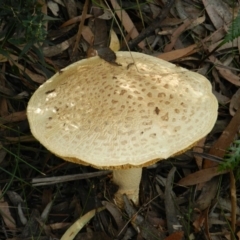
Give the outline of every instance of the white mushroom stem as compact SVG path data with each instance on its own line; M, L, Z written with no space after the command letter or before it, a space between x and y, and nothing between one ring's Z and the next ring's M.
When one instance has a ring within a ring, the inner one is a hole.
M123 203L123 199L122 194L126 194L137 206L139 202L139 187L141 179L142 173L142 168L129 168L131 169L119 170L113 170L113 182L119 186L119 189L115 195L115 199L116 203L119 207L122 207Z

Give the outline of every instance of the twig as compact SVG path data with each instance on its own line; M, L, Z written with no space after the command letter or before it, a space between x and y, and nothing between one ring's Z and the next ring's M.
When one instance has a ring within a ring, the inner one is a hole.
M128 47L126 46L121 49L122 50L132 49L135 47L142 41L149 36L158 28L160 24L167 16L169 12L175 1L176 0L168 0L166 4L162 10L159 16L157 16L155 20L152 22L150 26L149 26L145 29L134 39L128 43Z
M231 240L235 240L236 223L237 200L236 195L236 182L235 177L233 171L230 171L230 185L231 207L231 229L232 227L231 234Z
M195 151L191 151L193 155L199 156L204 158L215 162L220 163L224 162L223 158L216 156L206 153L202 152L204 153L197 152Z
M90 178L97 177L111 173L111 171L100 171L91 173L78 174L63 176L55 177L37 178L32 179L32 186L36 186L49 185L64 182L77 180Z
M125 208L125 210L127 213L130 219L131 223L135 230L139 232L141 236L145 239L152 240L159 239L157 240L162 240L166 238L164 232L159 231L154 227L147 221L146 221L142 215L138 214L139 211L136 211L134 207L132 205L130 201L125 194L123 196Z
M84 4L83 10L82 13L82 17L81 21L79 25L79 27L76 38L75 44L73 49L73 53L75 53L75 52L78 47L79 42L81 37L84 24L85 18L86 20L87 13L89 2L89 0L86 0Z
M166 213L167 225L169 234L171 234L179 230L182 226L178 220L177 217L178 213L176 207L174 203L174 194L172 190L174 174L175 174L176 169L177 168L173 167L168 174L165 189L165 205Z

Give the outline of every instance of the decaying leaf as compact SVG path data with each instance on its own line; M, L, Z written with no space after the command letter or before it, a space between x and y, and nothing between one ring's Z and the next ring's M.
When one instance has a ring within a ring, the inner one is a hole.
M61 28L63 28L76 23L81 21L82 20L82 16L80 15L81 16L77 16L70 19L63 23L60 27ZM91 14L87 14L85 19L87 19L93 16Z
M126 211L128 215L131 220L132 225L135 229L138 233L139 232L142 237L149 240L153 240L157 239L160 240L164 240L165 238L165 233L162 231L155 228L148 222L144 219L144 217L137 213L137 212L130 202L126 195L123 195L125 211Z
M119 50L120 48L120 43L118 38L117 35L113 29L111 29L110 34L110 43L109 48L113 51L115 52Z
M12 122L16 122L26 120L27 116L26 115L26 111L23 111L19 112L15 112L4 117L0 119L0 121L2 124Z
M174 166L170 171L168 175L165 190L165 202L166 216L167 220L168 232L171 234L177 231L181 231L182 230L182 226L179 221L177 217L178 215L177 207L174 201L174 194L172 190L172 185L174 176L176 169Z
M101 15L96 18L107 20L110 20L112 18L112 14L110 10L106 9L104 9L104 13Z
M57 3L52 1L48 1L47 4L48 8L50 9L54 16L58 16L59 7Z
M103 48L97 48L96 51L98 56L108 62L117 66L121 66L116 62L117 58L115 52L110 49L111 48L105 47Z
M239 88L232 97L230 103L229 110L231 115L234 116L237 110L239 109L240 105L239 98L240 100L240 88Z
M184 178L181 179L178 183L178 184L186 186L196 185L197 184L209 181L211 179L215 176L217 176L229 172L227 171L220 172L218 167L211 167L213 168L208 168L200 170L191 174L190 174Z
M229 8L226 3L223 2L225 1L217 0L204 0L202 1L209 16L216 29L220 28L225 24L227 24L231 22L232 18L232 14Z
M37 74L27 68L26 68L20 64L15 61L13 64L17 66L19 70L23 73L26 73L33 81L37 83L41 83L41 84L46 81L46 77L39 74Z
M77 9L76 2L73 0L63 0L65 6L67 10L69 18L74 18L77 14Z
M125 29L131 37L132 39L136 38L139 34L134 24L129 16L125 10L121 8L116 0L111 0L112 7L114 8L115 12L120 20L122 25L123 25ZM144 42L142 42L137 45L142 49L143 49L145 45Z
M73 240L76 235L85 225L96 213L97 212L99 212L105 209L105 207L100 207L102 208L94 209L92 210L81 217L69 228L68 229L61 238L61 240Z
M234 74L233 72L228 69L221 67L219 67L219 65L223 65L218 59L213 56L210 56L209 58L212 63L215 64L216 69L218 70L222 77L223 77L227 80L233 84L237 86L240 86L240 77Z
M53 45L55 46L44 47L43 49L43 53L45 57L52 57L57 55L61 53L67 49L68 49L70 45L74 42L75 37L72 37L67 40L59 44Z
M0 200L0 214L4 222L9 229L14 232L16 229L16 223L12 216L10 212L8 203L6 202L4 197L3 196ZM0 189L0 194L2 197L2 192Z
M182 240L184 236L184 232L182 231L178 231L173 233L172 234L165 238L165 240Z

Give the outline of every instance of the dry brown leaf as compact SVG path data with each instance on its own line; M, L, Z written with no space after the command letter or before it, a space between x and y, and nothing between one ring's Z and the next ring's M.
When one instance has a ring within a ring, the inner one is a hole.
M174 50L169 52L158 54L160 55L157 55L158 58L168 61L172 61L177 59L191 55L196 52L200 50L199 49L197 45L196 44L192 44L194 45L191 45L185 48L181 49Z
M162 59L167 61L171 61L184 57L191 55L196 52L200 51L201 47L198 45L196 43L185 48L174 50L170 52L164 53L162 53L156 56ZM218 41L224 37L225 33L225 31L221 28L219 29L218 29L213 33L209 36L202 40L202 43L206 43L209 42L214 43L217 41Z
M213 44L221 40L222 40L223 36L224 38L226 34L225 28L224 30L224 27L218 29L209 36L202 40L201 43L203 40L203 42L208 44L209 45Z
M74 0L63 0L64 3L66 8L67 8L67 10L69 18L75 18L73 17L77 16L77 8L76 1Z
M209 152L209 154L222 158L225 154L226 149L228 148L233 141L237 133L240 126L240 109L238 109L236 113L230 122L221 135L211 148ZM203 187L203 190L199 196L195 204L200 209L204 209L209 206L214 198L215 198L217 191L219 185L218 178L212 178L211 180L206 183ZM203 171L213 167L218 168L216 165L218 165L217 163L206 159L204 162L204 168L206 168L207 169L201 170ZM240 98L237 100L240 101ZM194 178L191 180L194 181ZM201 173L204 174L204 172Z
M49 9L50 9L54 16L58 16L59 8L58 4L57 3L50 0L50 1L47 2L47 5Z
M196 187L200 192L201 190L200 194L196 200L194 204L194 206L198 209L202 211L204 210L211 205L213 201L216 197L217 192L219 184L219 180L218 177L215 177L210 180L210 181L200 184L199 183Z
M126 223L127 222L123 221L122 214L118 207L117 206L110 202L104 201L102 201L103 207L104 205L109 212L110 212L116 223L119 231L123 231L122 230L124 227Z
M228 198L226 198L218 197L218 206L217 204L218 208L220 208L222 211L226 212L230 212L232 211L232 207L231 200ZM240 208L238 206L236 209L236 212L239 216L240 212ZM231 220L230 216L229 219L230 220Z
M237 197L236 180L235 176L232 169L229 173L230 177L230 191L231 207L231 228L233 232L234 234L236 230L237 211Z
M209 229L211 226L209 223L209 208L210 206L204 210L205 218L205 223L204 221L205 225L204 230L206 235L208 239L212 239L211 238L210 234Z
M161 227L165 228L166 227L166 223L164 219L157 216L151 216L154 215L158 215L156 214L152 214L151 215L152 211L149 211L146 217L147 220L150 224L159 228L160 227L161 229Z
M188 19L187 19L185 20L184 20L183 24L182 24L175 30L171 36L170 41L170 43L165 46L164 51L164 52L168 52L173 49L174 46L177 40L182 33L191 25L193 21Z
M104 11L102 15L98 16L97 18L105 20L109 20L113 17L111 11L107 9L102 10Z
M63 0L54 0L54 2L55 2L62 6L63 7L65 7L65 3L64 5Z
M210 61L214 64L215 64L215 67L221 75L221 76L233 84L237 86L240 86L240 77L231 72L230 70L222 67L219 67L219 65L223 65L219 60L212 55L210 56L209 57Z
M9 111L8 110L8 102L6 98L1 97L0 100L0 116L3 117L7 115L8 115ZM2 88L4 94L11 93L11 92L12 91L5 87L6 85L6 81L4 77L1 77L0 80L0 88ZM6 65L4 64L2 68L2 72L5 72L5 69Z
M7 62L8 60L8 58L1 54L0 55L0 62Z
M202 230L204 225L205 220L205 216L202 214L201 213L198 217L198 219L197 217L193 223L193 227L194 225L195 232L198 232Z
M228 5L221 0L202 0L203 3L208 14L208 15L216 29L218 29L224 25L230 23L232 19L232 14L228 7Z
M190 186L205 182L209 181L211 179L215 176L221 175L228 172L227 170L225 171L219 171L219 167L218 166L216 167L208 168L200 170L189 175L181 179L178 183L180 185L186 186Z
M240 52L240 37L237 38L237 44L239 54Z
M62 234L61 240L73 240L78 233L90 220L92 218L99 212L103 211L106 208L104 207L100 207L96 209L94 209L88 212L79 218L67 229L63 235Z
M193 27L193 31L198 35L202 35L201 32L202 32L202 28L196 27L201 24L205 21L205 14L202 16L202 12L198 11L195 6L188 4L188 8L187 5L183 6L183 2L182 0L178 0L175 5L176 9L176 11L180 19L180 21L184 22L183 25L186 25L190 20L191 24L184 29L180 30L181 28L185 28L183 26L179 26L177 31L181 31L182 32L188 29L192 29ZM176 49L183 48L183 45L178 37L175 37L175 41L177 43L173 45ZM164 24L166 24L166 26L169 24L167 20L167 23L165 18L164 22L165 20ZM175 21L176 23L174 26L176 27L177 24L180 24ZM170 30L176 32L176 30L172 30L174 29ZM172 43L172 36L171 38L171 45ZM166 51L169 51L169 49L166 49ZM172 19L169 19L169 23L171 20ZM188 12L185 11L188 9ZM199 16L200 16L202 17L198 17Z
M47 15L47 4L45 0L38 0L38 2L41 6L41 9L43 14Z
M93 7L92 12L93 15L95 19L94 22L94 41L93 46L96 47L106 47L108 46L109 32L109 28L106 21L102 19L97 18L97 16L101 15L103 13L103 9L97 7Z
M225 233L224 236L227 240L231 240L231 234L227 233Z
M117 52L115 51L119 51L120 47L120 43L118 38L117 35L113 29L111 29L110 34L110 43L109 47L111 50Z
M72 57L73 59L75 55L75 59L77 55L77 50L79 45L83 30L84 26L84 22L86 18L88 10L88 5L89 7L90 0L85 0L83 7L82 14L82 20L79 25L78 28L78 30L76 36L74 45L72 51L73 56Z
M83 232L78 234L76 239L79 240L101 240L99 239L104 240L112 240L112 238L111 238L104 232L97 231L95 232Z
M3 117L0 119L0 123L3 124L7 123L14 122L22 121L27 119L26 112L27 111L18 111L20 112L15 112L11 114L10 114L7 116Z
M240 126L240 109L238 109L236 113L232 119L219 138L210 149L209 154L211 154L215 156L222 157L224 156L226 150L230 145L233 141L237 133ZM205 168L211 167L216 165L216 163L208 160L205 160L204 165ZM217 181L216 180L215 187L217 190L218 185ZM207 185L209 186L211 185L208 181ZM237 100L240 101L240 98ZM207 197L202 197L205 198Z
M194 28L199 25L205 22L206 18L205 13L204 15L193 20L192 24L190 25L188 29L190 29Z
M41 200L42 205L42 209L44 209L51 201L53 196L52 191L52 189L44 189L42 195L42 202Z
M33 81L37 83L43 84L41 83L44 83L46 81L46 77L35 73L26 68L20 64L16 62L12 63L17 66L20 71L21 69L22 73L26 73L31 79Z
M148 3L152 13L152 18L155 19L160 13L161 12L161 8L160 8L157 0L152 0L149 2Z
M5 137L6 141L7 139L8 141L13 143L14 142L32 142L37 140L31 135L28 136L24 136L14 137Z
M43 49L43 53L45 57L52 57L57 55L61 53L67 49L69 48L69 47L73 42L75 38L75 37L76 36L72 37L65 41L59 44L53 46L45 47Z
M9 229L11 230L15 230L16 228L16 223L14 219L13 219L9 210L9 206L7 202L3 201L0 201L0 211L1 217L2 217L4 222Z
M121 8L116 0L111 0L112 7L114 8L115 12L120 20L125 29L130 35L131 39L132 39L136 38L139 34L135 26L129 16L125 10ZM145 45L143 41L138 44L138 46L142 49L144 49Z
M230 102L229 111L232 116L234 116L237 110L240 106L240 100L239 102L240 96L240 87L232 97Z
M220 87L220 92L224 94L224 95L228 95L228 91L227 87L223 84L223 79L220 79L220 77L217 70L214 68L212 70L212 76L213 76L215 81L218 85L219 89Z
M4 161L7 154L7 152L4 148L3 150L2 146L0 142L0 164Z
M182 19L174 18L172 18L166 17L160 24L161 27L172 26L176 27L178 25L182 23L183 21Z
M219 92L214 90L213 88L213 93L217 99L219 104L223 105L227 104L230 100L230 99Z
M174 195L172 189L174 176L176 169L174 166L169 172L167 178L164 195L165 197L165 205L166 213L167 225L169 234L171 234L177 231L177 230L181 230L181 226L182 227L178 218L177 219L178 212L176 204L174 200Z
M47 225L53 230L55 230L69 227L72 223L62 222L58 223L54 223Z
M9 57L10 58L5 57L4 55L0 54L0 62L6 62L10 60L8 59L17 60L18 58L18 56L10 54Z
M193 149L194 152L203 153L204 149L204 146L206 138L207 137L203 138L202 138ZM202 156L198 155L193 156L195 157L195 160L199 169L202 169L202 164L203 160Z
M172 34L170 39L170 43L166 45L165 49L164 47L164 52L169 52L174 46L180 35L185 31L189 29L193 28L202 23L205 21L205 15L203 15L203 16L196 19L187 19L183 21L183 25L182 23L176 30L174 30L173 34Z
M82 15L74 17L63 23L60 27L61 28L74 24L81 21L82 19ZM87 19L93 16L91 14L87 14L85 19Z
M227 43L226 43L217 49L217 51L225 50L229 49L233 49L234 47L238 47L238 42L240 39L240 38L238 38L234 39L234 40ZM221 39L220 41L218 41L212 44L208 47L209 52L210 52L216 48L222 41Z
M87 26L83 26L82 33L83 38L89 43L90 46L92 43L92 41L94 37L94 35L91 29Z
M0 203L0 215L2 216L3 220L7 227L11 230L15 230L16 228L16 223L14 219L12 217L10 212L8 203L5 200L4 202L4 197L1 198ZM2 193L0 189L0 195L2 196Z
M25 240L31 237L31 239L32 239L36 237L41 235L42 229L41 230L38 222L37 219L40 218L40 215L38 210L34 208L33 208L31 212L31 214L29 210L28 219L28 221L26 225L21 229L21 233L18 235L19 239L23 239Z
M166 238L163 240L182 240L184 235L184 232L182 231L178 231L176 232L175 232L170 235Z
M208 230L210 226L207 224L208 220L208 215L209 207L207 208L202 212L198 215L198 217L194 220L193 225L195 229L195 232L199 232L202 231L204 226L205 226L204 231L205 229L206 234L209 235L209 231Z

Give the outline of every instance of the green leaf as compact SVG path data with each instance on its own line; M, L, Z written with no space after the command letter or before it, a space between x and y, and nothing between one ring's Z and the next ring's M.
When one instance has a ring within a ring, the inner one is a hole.
M46 15L43 16L43 21L60 21L61 19L60 18L56 18Z
M34 43L35 42L30 41L28 42L27 43L24 47L19 57L20 58L24 55L30 50Z
M224 157L224 162L219 165L219 170L222 171L226 170L230 170L234 171L236 178L239 179L240 175L240 167L239 169L240 163L240 139L234 141L227 151Z
M239 11L237 16L233 21L229 28L229 30L227 34L221 43L221 47L224 44L229 42L232 41L240 36L240 11Z

